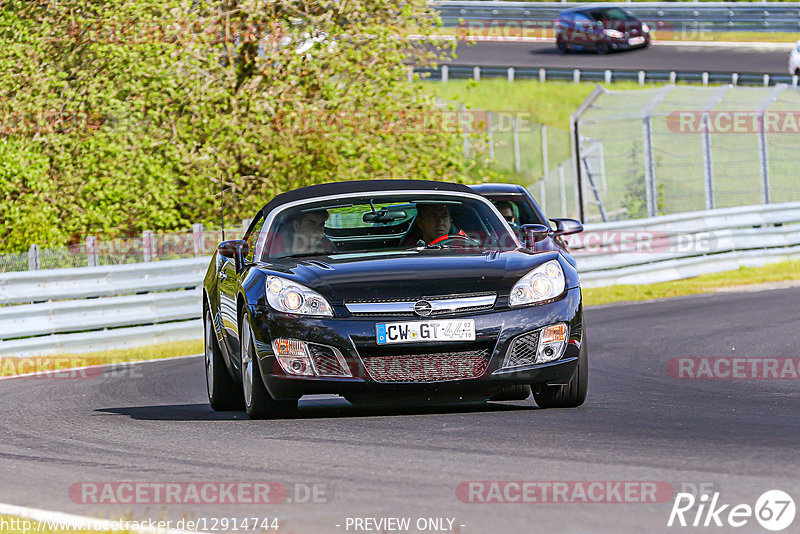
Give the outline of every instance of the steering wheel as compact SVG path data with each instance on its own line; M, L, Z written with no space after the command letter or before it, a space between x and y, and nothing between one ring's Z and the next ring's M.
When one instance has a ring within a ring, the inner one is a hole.
M451 235L443 235L435 239L427 245L429 246L437 244L443 244L454 239L461 239L465 241L469 244L479 246L480 242L468 236L461 234L455 234Z

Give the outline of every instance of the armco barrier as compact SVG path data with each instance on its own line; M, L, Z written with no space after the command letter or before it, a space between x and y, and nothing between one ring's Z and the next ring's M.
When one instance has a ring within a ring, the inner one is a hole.
M200 288L209 257L128 265L0 274L0 356L77 352L127 347L184 339L200 339L202 335L202 304ZM719 209L600 224L589 224L573 248L583 287L661 282L789 259L800 259L800 202ZM619 236L627 240L627 247L619 247ZM589 246L588 235L601 236ZM640 242L650 249L637 248ZM682 242L690 246L673 246Z
M800 2L704 2L700 3L686 2L649 2L615 3L592 2L593 6L622 6L657 30L686 31L798 31L800 27ZM530 2L473 0L469 1L442 1L433 3L438 9L445 26L455 26L466 21L506 21L550 28L561 10L578 6L589 2Z

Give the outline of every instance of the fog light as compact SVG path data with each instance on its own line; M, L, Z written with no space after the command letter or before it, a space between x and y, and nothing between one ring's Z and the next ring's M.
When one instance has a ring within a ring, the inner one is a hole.
M568 337L568 328L566 324L562 323L548 326L542 329L540 334L538 351L537 352L536 363L545 363L557 360L562 356L565 348Z
M272 341L273 351L282 369L288 374L306 376L314 376L314 374L305 343L303 341L279 338Z

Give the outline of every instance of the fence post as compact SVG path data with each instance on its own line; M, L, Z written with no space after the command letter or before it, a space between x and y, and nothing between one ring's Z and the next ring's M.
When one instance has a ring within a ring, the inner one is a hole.
M541 125L540 131L541 133L542 153L542 157L543 177L546 177L549 170L548 151L547 126Z
M95 267L99 265L98 251L97 244L97 240L96 236L87 236L86 241L87 263L88 267Z
M194 223L192 226L192 230L194 250L194 256L205 255L205 248L204 225L201 223Z
M519 144L518 118L515 115L513 118L513 139L514 151L515 169L518 174L521 170L521 164Z
M649 217L655 216L657 211L656 206L655 191L655 168L652 138L651 117L648 115L643 118L643 136L645 168L645 183L646 203Z
M443 84L446 84L448 80L449 70L449 69L448 65L442 65L441 68L441 80Z
M546 188L545 181L545 176L543 176L539 183L540 185L539 204L542 211L546 214L547 212Z
M414 79L414 66L410 64L407 68L407 79L408 83L412 83Z
M155 255L154 252L154 244L153 231L143 231L142 234L143 258L143 262L149 262L153 261Z
M39 248L38 244L32 244L29 249L27 258L28 260L28 270L40 270L40 259Z
M469 155L469 141L467 131L467 127L466 118L467 110L465 105L462 105L462 112L460 115L462 126L462 133L463 153L466 159Z
M702 128L702 142L703 162L705 189L705 205L707 210L714 209L715 205L713 170L710 131L710 117L708 113L704 113L701 120Z
M487 115L488 141L489 147L489 156L490 162L494 163L495 158L494 151L493 126L492 116L492 112L488 110Z
M563 164L558 167L559 175L560 201L561 199L561 216L566 218L567 214L566 189L564 169Z

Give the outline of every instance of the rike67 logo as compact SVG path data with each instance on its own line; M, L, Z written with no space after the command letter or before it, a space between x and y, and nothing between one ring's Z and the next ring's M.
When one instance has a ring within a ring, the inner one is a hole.
M668 527L676 526L687 527L720 527L727 526L737 528L747 525L754 518L762 528L775 532L787 529L792 523L795 517L796 510L794 501L790 495L780 490L769 490L762 494L756 501L754 506L743 503L734 505L720 502L720 492L715 492L711 495L703 494L698 497L690 493L677 493L667 524Z

